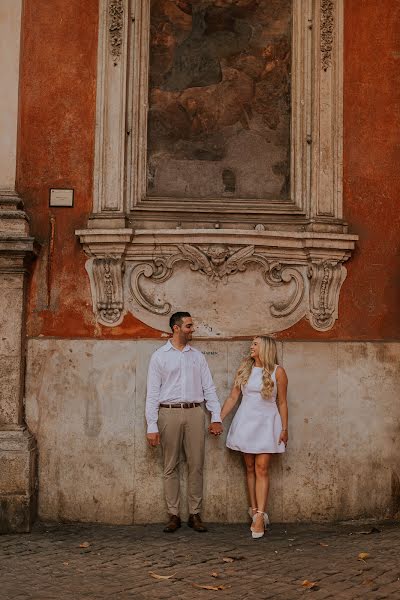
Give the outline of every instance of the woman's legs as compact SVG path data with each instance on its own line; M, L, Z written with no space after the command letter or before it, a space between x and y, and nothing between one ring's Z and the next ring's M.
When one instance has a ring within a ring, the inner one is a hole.
M253 508L257 507L256 496L256 483L255 464L255 460L256 454L251 454L243 453L246 469L246 473L248 492L249 499L250 505Z
M252 506L257 506L258 510L264 512L266 511L269 488L269 468L271 460L271 454L259 454L255 456L255 484L256 504ZM262 514L257 513L257 516L253 528L255 532L261 532L264 528L264 520Z

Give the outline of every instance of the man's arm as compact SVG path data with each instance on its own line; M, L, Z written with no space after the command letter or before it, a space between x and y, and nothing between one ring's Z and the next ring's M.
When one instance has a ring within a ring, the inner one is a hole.
M202 354L201 359L201 380L205 402L207 408L211 414L211 424L209 430L212 434L219 435L223 430L221 419L221 409L212 376L205 357Z
M156 354L153 354L149 364L147 380L147 389L145 413L147 424L147 438L150 445L153 446L160 444L157 420L158 422L159 400L161 385L161 372L159 363Z

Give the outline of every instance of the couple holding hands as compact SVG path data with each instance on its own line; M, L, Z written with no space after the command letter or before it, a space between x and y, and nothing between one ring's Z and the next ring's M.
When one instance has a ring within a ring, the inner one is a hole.
M194 331L193 320L188 312L177 312L170 317L172 338L152 355L148 370L146 403L147 441L152 448L161 445L163 458L164 491L170 520L164 528L164 532L174 532L180 527L179 506L180 495L179 472L180 452L184 450L188 467L188 498L189 516L188 525L198 532L208 531L200 516L203 490L203 472L205 441L205 412L202 408L204 402L211 415L210 434L218 436L223 432L222 422L233 409L242 395L241 403L230 426L226 442L228 448L242 452L246 468L247 485L250 504L251 534L254 539L262 537L269 522L266 511L269 487L269 468L272 455L284 452L288 438L287 377L283 368L277 364L277 351L274 339L268 336L258 336L253 339L249 355L242 363L237 372L232 389L221 410L215 386L204 355L189 344Z

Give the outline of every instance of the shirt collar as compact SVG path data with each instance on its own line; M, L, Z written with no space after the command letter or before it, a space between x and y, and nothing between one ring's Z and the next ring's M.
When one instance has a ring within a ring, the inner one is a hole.
M166 352L172 349L173 350L179 351L172 345L171 340L168 340L168 341L164 346L163 348L165 352ZM187 351L192 350L191 346L187 344L184 348L182 352L186 352Z

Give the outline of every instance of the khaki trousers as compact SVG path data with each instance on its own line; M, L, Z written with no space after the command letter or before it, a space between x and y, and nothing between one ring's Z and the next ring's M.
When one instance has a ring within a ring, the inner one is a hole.
M179 515L180 488L179 471L180 454L183 446L188 467L188 508L190 514L198 514L201 510L203 487L203 473L205 438L205 414L201 406L191 408L166 408L160 407L159 412L158 425L160 434L164 465L163 475L165 496L169 514Z

